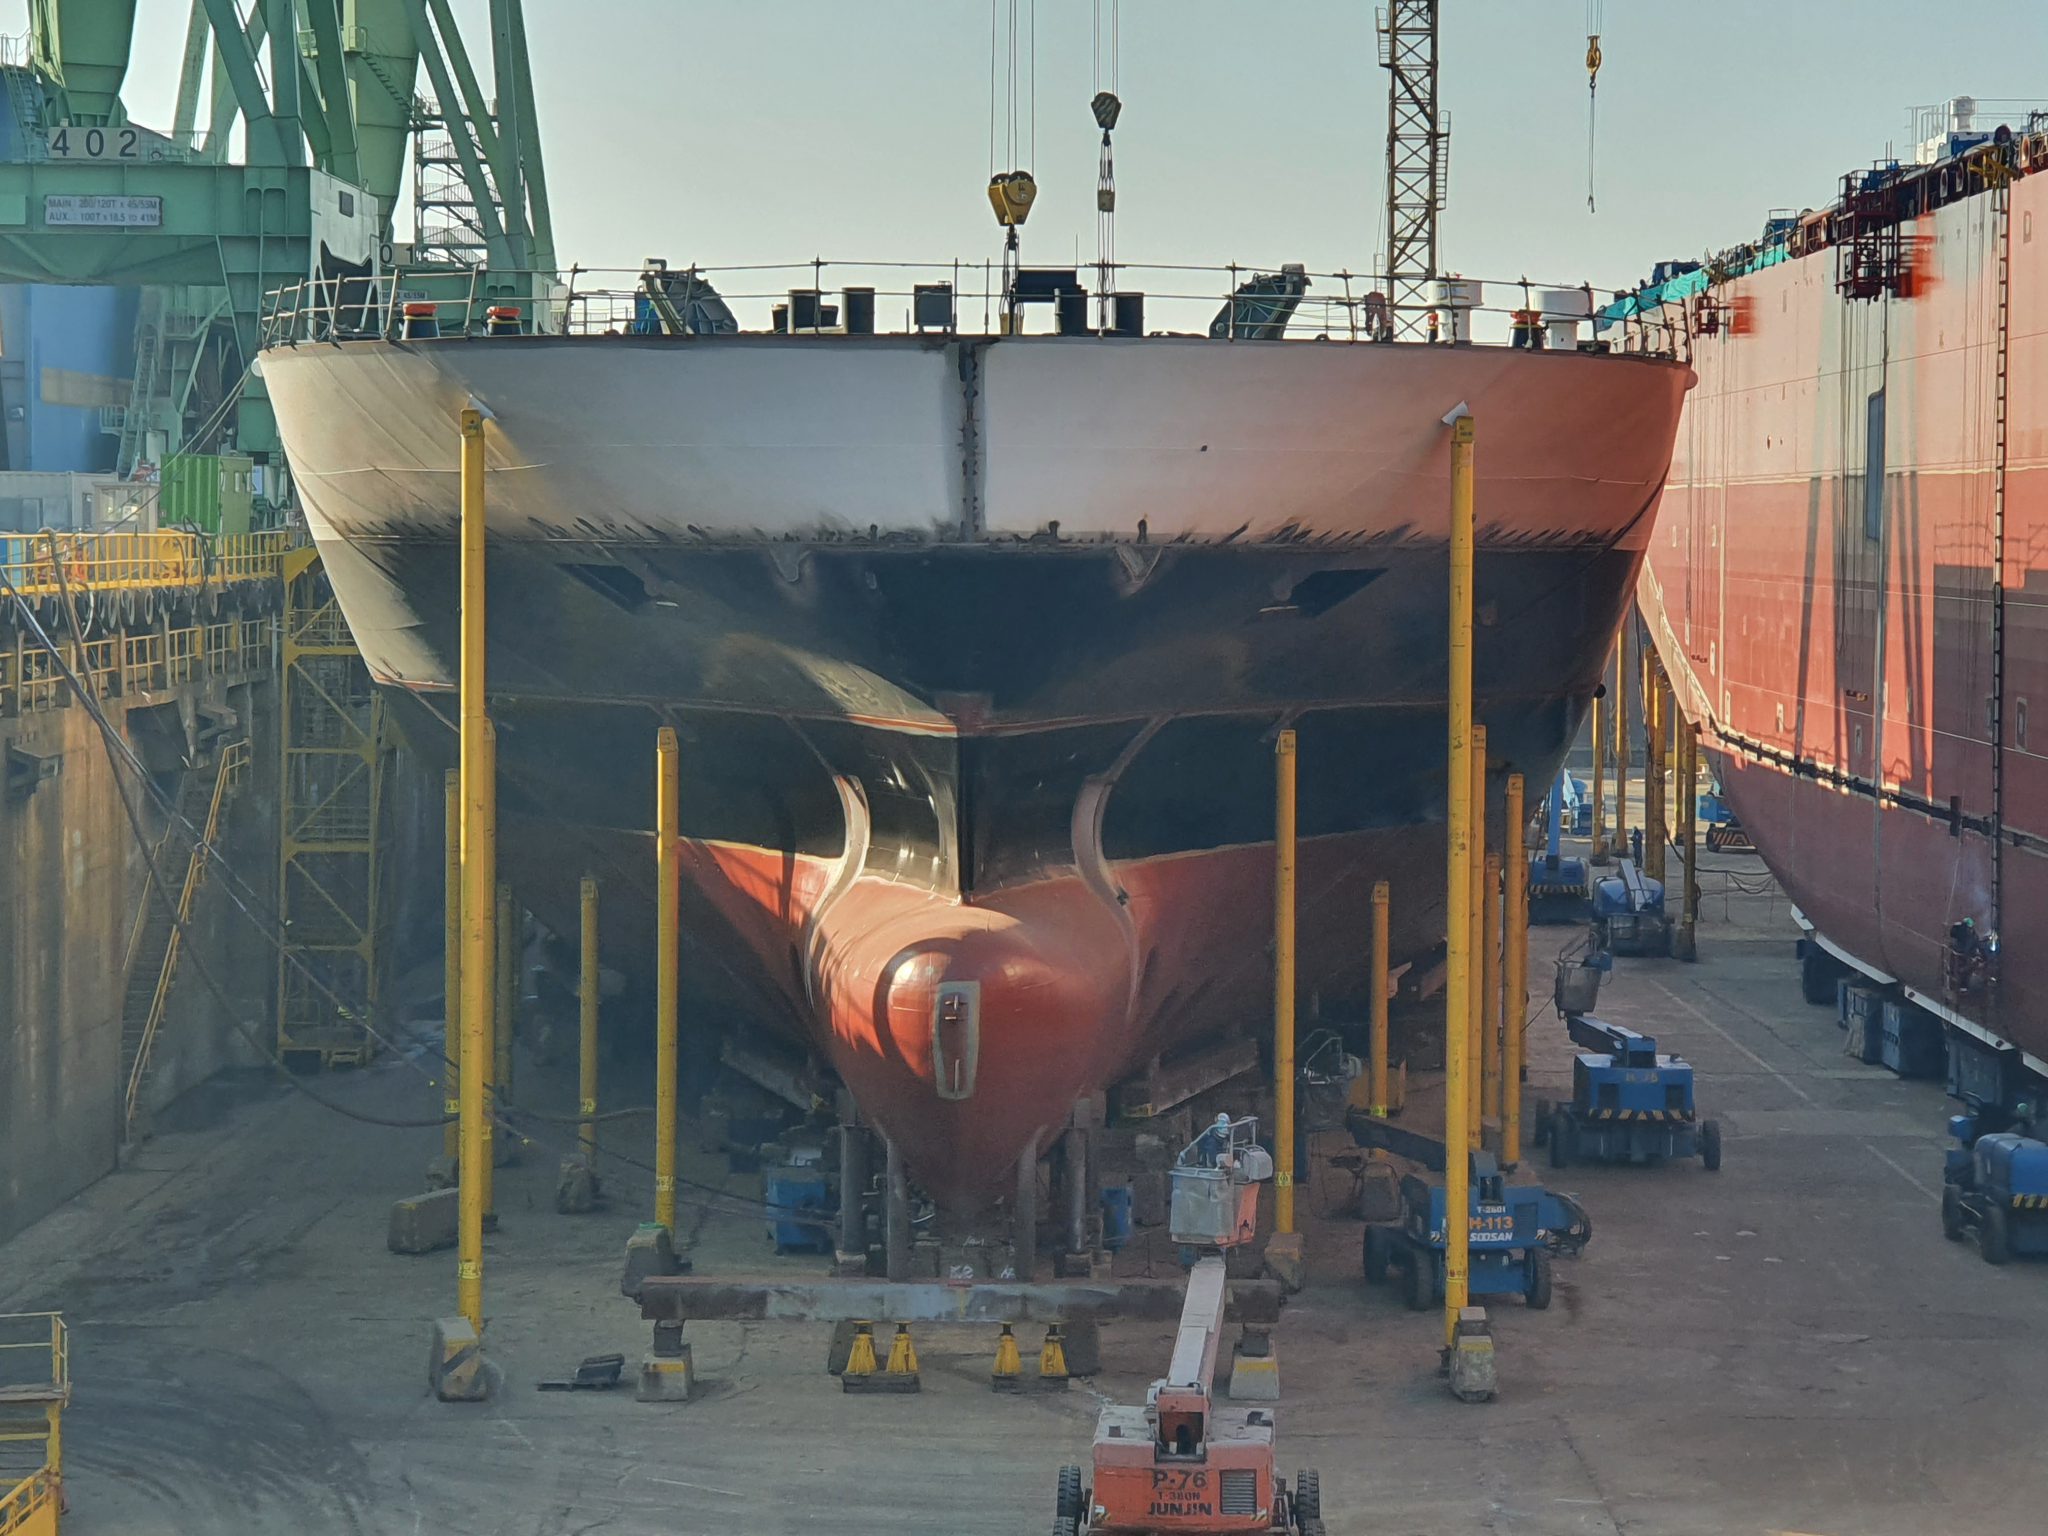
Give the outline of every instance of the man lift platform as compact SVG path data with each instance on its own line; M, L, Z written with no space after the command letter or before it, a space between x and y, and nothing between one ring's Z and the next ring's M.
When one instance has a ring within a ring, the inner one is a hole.
M1291 1487L1276 1471L1273 1413L1267 1407L1225 1408L1215 1402L1214 1382L1227 1293L1224 1251L1251 1242L1254 1233L1258 1185L1272 1175L1271 1156L1253 1142L1254 1122L1224 1116L1186 1148L1173 1171L1170 1229L1175 1242L1201 1250L1191 1270L1167 1375L1152 1384L1143 1405L1107 1405L1099 1412L1090 1470L1071 1465L1060 1470L1053 1536L1102 1533L1143 1536L1196 1531L1208 1536L1322 1536L1319 1479L1314 1471L1301 1471Z

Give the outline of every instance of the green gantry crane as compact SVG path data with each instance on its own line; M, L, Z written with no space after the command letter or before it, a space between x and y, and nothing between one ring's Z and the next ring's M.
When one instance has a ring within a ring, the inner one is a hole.
M555 258L520 0L490 0L489 82L478 76L446 0L191 0L175 119L167 133L133 122L120 99L131 61L136 0L31 0L28 49L0 64L8 105L0 120L0 282L140 285L136 382L118 423L124 472L133 468L146 428L161 427L174 442L209 334L233 348L225 379L240 381L235 434L238 448L267 460L278 444L260 380L247 371L259 344L264 294L291 283L416 266L393 237L392 218L408 163L408 136L426 126L445 136L481 238L494 296L531 291L533 272L552 272ZM434 102L417 94L422 67ZM238 124L242 154L230 159Z

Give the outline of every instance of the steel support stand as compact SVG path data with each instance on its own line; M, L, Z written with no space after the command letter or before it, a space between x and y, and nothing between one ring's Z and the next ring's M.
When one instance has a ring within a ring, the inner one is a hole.
M1297 1161L1296 981L1297 737L1293 729L1282 729L1275 740L1274 1029L1275 1161L1275 1229L1267 1245L1266 1264L1291 1289L1299 1289L1305 1277L1302 1238L1296 1227L1295 1192Z
M578 993L579 1015L579 1142L581 1153L594 1170L599 1138L597 1119L599 1094L599 1016L600 966L598 912L598 883L594 877L584 876L579 886L580 908Z
M1502 1007L1501 1002L1502 967L1501 960L1502 915L1500 886L1503 863L1499 851L1489 851L1484 858L1482 881L1482 1005L1481 1038L1482 1124L1498 1127L1501 1118L1503 1093Z
M1525 782L1521 773L1510 773L1506 780L1507 859L1503 873L1503 924L1506 953L1506 972L1502 1025L1502 1116L1501 1161L1506 1168L1519 1164L1521 1149L1522 1074L1525 1057L1525 1032L1528 1010L1528 889Z
M1624 619L1615 644L1613 707L1613 722L1615 773L1615 846L1620 856L1629 857L1631 848L1629 794L1630 766L1630 734L1628 701L1633 682L1629 664L1629 643L1633 609Z
M846 1119L839 1126L841 1184L837 1252L837 1259L842 1273L850 1269L857 1274L865 1274L868 1248L865 1198L868 1184L868 1138L866 1130L855 1121Z
M459 1103L458 1318L438 1322L432 1364L437 1393L445 1399L473 1399L487 1395L489 1376L482 1368L484 1219L490 1202L491 1142L486 1096L496 871L495 747L485 696L485 544L484 431L481 412L467 408L460 416L461 513L460 550L461 589L459 703L463 821L460 834L463 937L460 983L462 1030L457 1078Z
M678 821L680 813L680 757L677 731L664 725L658 734L656 827L657 877L657 1021L655 1191L654 1224L666 1231L672 1242L676 1229L676 1179L679 1055L679 1000L681 851Z
M1297 738L1293 729L1279 731L1275 744L1275 879L1274 912L1275 961L1274 982L1274 1060L1276 1121L1273 1140L1276 1162L1276 1234L1292 1234L1295 1230L1294 1191L1295 1159L1295 932L1296 788Z
M1606 735L1606 701L1597 692L1591 704L1592 769L1590 802L1591 806L1591 843L1590 862L1596 866L1609 863L1605 801ZM1608 661L1604 657L1600 689L1604 691Z
M1390 883L1379 879L1372 889L1372 931L1369 1057L1370 1085L1370 1113L1378 1119L1388 1115L1389 1055L1388 983L1390 966Z
M900 1150L893 1138L885 1138L885 1277L894 1283L908 1280L910 1271L911 1217L907 1175Z
M1468 903L1459 899L1469 885L1473 841L1471 823L1474 771L1472 652L1474 550L1474 420L1468 412L1452 422L1447 679L1446 1022L1445 1141L1447 1210L1461 1217L1469 1208L1469 1160L1462 1154L1469 1141L1466 1080L1470 1065L1464 1021L1469 1017L1471 985L1471 940ZM1454 1342L1456 1326L1467 1299L1469 1268L1469 1225L1463 1218L1448 1222L1442 1342L1447 1350Z
M1674 934L1672 953L1675 958L1689 962L1697 959L1696 931L1698 915L1699 889L1696 877L1698 774L1698 730L1679 713L1675 722L1678 739L1678 822L1682 861L1682 886L1679 922Z
M1469 732L1472 745L1472 795L1469 858L1462 886L1467 898L1468 930L1471 953L1466 1028L1468 1071L1466 1077L1468 1146L1477 1151L1483 1144L1483 1108L1484 920L1483 875L1487 837L1485 780L1488 749L1486 727L1474 721Z
M1038 1140L1035 1134L1019 1154L1015 1172L1016 1179L1013 1212L1013 1265L1018 1279L1027 1283L1035 1278L1038 1240Z

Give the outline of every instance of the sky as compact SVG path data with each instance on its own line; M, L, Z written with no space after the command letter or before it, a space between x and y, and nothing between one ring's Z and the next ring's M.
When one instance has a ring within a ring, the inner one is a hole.
M1768 210L1829 202L1843 172L1905 145L1908 108L1967 92L1987 101L2048 94L2048 5L1937 0L1604 0L1594 177L1598 212L1587 211L1586 0L1444 0L1440 93L1453 130L1443 265L1478 278L1614 288L1642 278L1657 259L1693 256L1755 236ZM987 0L526 0L527 26L561 262L635 269L646 256L711 265L810 259L983 261L1001 248L984 192L990 168L990 6ZM1356 0L1120 0L1117 255L1128 262L1265 265L1300 260L1313 271L1370 270L1381 245L1387 74L1378 67L1373 5ZM1037 111L1032 168L1041 194L1023 236L1027 262L1092 261L1095 237L1094 14L1113 0L1017 0L1021 30L1036 3L1036 44L1022 61L1021 116ZM126 102L136 122L168 128L188 0L141 0ZM485 53L484 0L454 0L473 52ZM24 31L26 0L0 0L0 28Z

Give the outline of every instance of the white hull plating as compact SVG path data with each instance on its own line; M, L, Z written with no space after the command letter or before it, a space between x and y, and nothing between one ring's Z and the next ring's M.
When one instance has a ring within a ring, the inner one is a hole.
M1110 339L519 337L279 346L263 354L263 374L316 536L449 538L457 508L455 415L472 398L492 413L488 452L491 531L500 537L597 542L900 539L1231 541L1442 540L1449 506L1446 414L1464 402L1480 420L1479 521L1488 542L1642 543L1640 516L1666 470L1669 422L1691 374L1680 365L1640 359L1494 348Z

